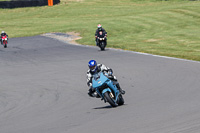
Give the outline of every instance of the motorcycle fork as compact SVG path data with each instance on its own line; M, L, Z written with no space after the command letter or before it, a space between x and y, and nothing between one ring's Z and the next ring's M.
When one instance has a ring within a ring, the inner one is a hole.
M111 98L114 98L114 96L112 92L109 93L109 94Z

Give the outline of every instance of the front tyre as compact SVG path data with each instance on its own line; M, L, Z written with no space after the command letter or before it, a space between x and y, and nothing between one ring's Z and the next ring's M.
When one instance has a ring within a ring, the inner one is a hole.
M7 41L4 41L3 44L4 44L4 48L7 48Z
M105 50L105 44L103 40L100 45L100 47L102 51Z
M105 98L108 103L113 107L117 107L117 105L114 101L112 97L111 99L110 92L105 92L104 95Z

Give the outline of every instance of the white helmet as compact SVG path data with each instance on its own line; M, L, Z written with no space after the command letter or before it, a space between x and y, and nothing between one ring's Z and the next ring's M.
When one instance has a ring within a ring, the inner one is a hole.
M2 31L2 33L5 33L5 31Z
M99 24L97 26L100 31L102 30L102 26L103 25Z

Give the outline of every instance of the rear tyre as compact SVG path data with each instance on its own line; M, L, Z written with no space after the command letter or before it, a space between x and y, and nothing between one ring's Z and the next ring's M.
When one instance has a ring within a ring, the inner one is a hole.
M118 105L123 105L124 104L124 100L121 94L118 96L117 104L118 102Z
M117 105L111 97L109 93L111 92L105 92L104 95L105 98L108 103L113 107L117 107Z

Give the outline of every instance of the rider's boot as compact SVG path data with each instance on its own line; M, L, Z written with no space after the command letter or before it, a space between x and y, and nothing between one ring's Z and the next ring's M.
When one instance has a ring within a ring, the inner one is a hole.
M96 92L94 92L94 96L97 98L101 98L101 96Z
M88 94L90 97L95 97L95 93L94 95L95 90L91 88L87 91L89 91Z
M125 94L125 91L121 89L121 88L119 84L120 83L116 84L117 87L121 93L121 94Z

